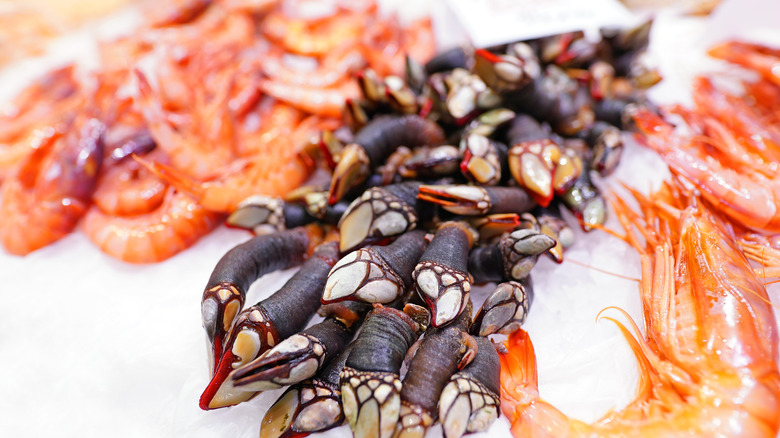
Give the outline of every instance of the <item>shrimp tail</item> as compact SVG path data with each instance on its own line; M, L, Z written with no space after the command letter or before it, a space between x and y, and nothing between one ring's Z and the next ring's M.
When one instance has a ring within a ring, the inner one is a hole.
M575 435L574 425L575 423L551 405L541 400L539 396L537 365L535 351L529 335L523 329L519 329L510 335L504 346L505 351L500 353L501 377L501 410L510 422L511 432L514 437L563 437Z
M538 377L535 350L528 334L525 330L520 329L510 335L505 345L507 352L500 354L501 370L501 387L502 411L511 421L516 414L515 407L519 404L526 403L538 398Z

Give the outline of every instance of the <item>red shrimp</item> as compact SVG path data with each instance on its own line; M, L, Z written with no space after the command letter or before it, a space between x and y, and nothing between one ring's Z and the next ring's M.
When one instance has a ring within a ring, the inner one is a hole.
M619 324L637 357L640 369L640 386L635 400L622 410L611 412L593 424L572 420L538 396L535 353L529 337L522 329L511 335L507 347L508 353L501 356L502 410L509 419L514 437L655 437L728 436L775 437L780 429L780 374L777 369L778 333L766 290L737 246L733 233L697 200L682 200L679 192L667 186L649 199L635 194L641 206L640 212L632 211L620 200L615 207L626 234L622 237L641 254L643 271L640 287L645 321L645 336L637 339L623 325ZM635 335L640 336L639 329L631 322Z
M0 197L0 240L10 254L24 255L58 240L71 232L88 208L102 160L104 125L94 118L82 117L75 121L64 136L52 128L45 130L30 154L22 161L10 178L4 180Z

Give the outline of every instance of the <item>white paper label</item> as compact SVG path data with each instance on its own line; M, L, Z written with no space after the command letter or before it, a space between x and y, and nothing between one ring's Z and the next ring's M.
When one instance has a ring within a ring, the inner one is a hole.
M486 47L578 30L595 31L602 27L613 26L627 26L635 23L636 19L618 0L449 0L448 4L453 13L461 23L475 47Z

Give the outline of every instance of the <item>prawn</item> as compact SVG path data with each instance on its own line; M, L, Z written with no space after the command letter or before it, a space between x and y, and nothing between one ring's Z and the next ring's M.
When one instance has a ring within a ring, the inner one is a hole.
M338 84L325 88L289 84L279 80L261 80L259 86L263 93L278 99L306 112L327 117L339 117L343 114L344 105L347 99L357 99L360 94L359 86L355 81L345 80Z
M142 107L142 113L155 143L171 157L172 165L179 169L187 169L188 173L199 179L206 179L213 176L219 168L226 166L234 160L234 124L227 109L228 101L227 94L215 98L216 103L211 102L210 108L199 108L191 125L197 125L203 121L203 129L177 129L167 120L165 112L146 78L140 71L136 71L139 93L139 103Z
M99 207L93 206L88 210L82 221L82 232L106 254L129 263L153 263L167 259L194 244L200 238L206 235L219 224L221 216L198 205L190 196L169 186L161 204L155 209L143 214L128 216L119 216L104 213Z
M659 153L673 171L693 182L702 192L702 196L721 212L737 223L750 228L772 232L780 231L780 180L775 173L769 176L756 171L752 172L740 171L733 168L733 163L740 163L738 156L728 154L718 159L712 155L701 140L693 137L689 138L675 135L673 127L659 116L648 111L639 109L635 116L636 125L645 136L637 139ZM738 147L742 143L734 142L731 146Z
M298 151L300 146L311 132L321 127L333 127L335 121L331 119L308 118L300 123L301 113L296 111L294 118L291 113L281 109L272 111L269 118L252 137L259 141L253 146L247 146L252 153L241 158L232 165L220 172L220 177L205 182L201 182L170 166L136 157L137 160L162 179L195 197L200 205L212 211L224 213L233 212L243 200L253 195L260 194L279 196L285 194L303 182L311 169L305 161L299 158ZM286 120L288 126L273 122Z
M67 65L45 75L26 88L15 97L14 101L0 110L0 142L12 142L28 135L37 127L49 125L63 119L72 118L72 114L80 108L83 99L79 92L81 88L75 76L75 66Z
M509 337L507 352L501 356L502 410L510 420L513 435L517 437L626 436L728 436L775 437L780 429L780 375L777 362L778 334L765 288L738 247L733 232L699 201L682 199L679 190L668 184L650 198L634 193L642 213L633 212L620 198L614 204L625 232L622 238L631 244L642 256L642 278L640 286L645 324L645 338L635 339L626 327L614 320L623 332L639 362L640 382L637 398L621 411L611 412L593 424L572 420L539 397L535 353L528 334L520 330ZM631 321L632 330L638 334L639 330Z
M296 69L285 64L285 59L288 55L280 50L272 50L266 58L260 67L267 77L287 84L322 88L331 86L349 78L350 74L364 67L366 62L360 50L349 44L345 44L328 53L318 60L316 68L308 70Z
M168 184L158 179L149 171L136 161L129 157L110 167L105 167L98 180L98 184L92 196L93 203L103 212L109 215L126 216L148 213L161 205L166 195ZM147 159L165 160L158 151L154 151L147 155Z
M315 20L295 19L287 17L281 8L267 16L264 21L263 30L267 37L278 42L286 50L303 56L321 56L351 41L359 39L363 32L370 15L375 12L377 7L375 2L370 2L370 7L364 11L341 10L329 16Z
M198 18L212 4L213 0L177 0L161 6L159 3L149 3L146 13L146 18L152 27L163 27L179 25L189 23Z
M712 48L707 52L710 56L738 64L758 72L761 76L777 85L780 85L780 72L777 67L780 62L780 50L775 49L759 44L737 41L728 41Z
M67 135L53 128L44 129L36 140L31 152L20 163L11 176L4 181L0 193L0 241L10 254L25 255L58 240L71 232L88 208L102 160L105 125L93 118L81 117L69 126Z

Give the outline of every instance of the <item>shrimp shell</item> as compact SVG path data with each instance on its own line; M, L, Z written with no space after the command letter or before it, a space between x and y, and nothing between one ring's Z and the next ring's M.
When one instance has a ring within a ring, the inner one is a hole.
M150 263L162 261L191 246L200 238L208 233L218 225L221 216L211 212L200 206L189 196L170 187L161 205L149 213L127 217L109 215L94 206L86 213L82 223L82 230L86 236L106 254L129 263Z

